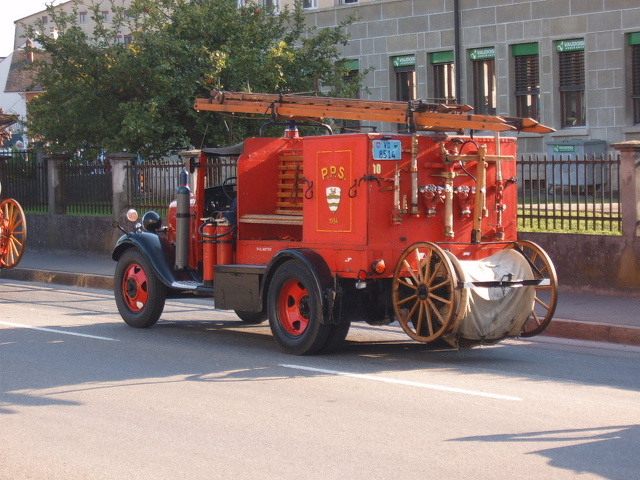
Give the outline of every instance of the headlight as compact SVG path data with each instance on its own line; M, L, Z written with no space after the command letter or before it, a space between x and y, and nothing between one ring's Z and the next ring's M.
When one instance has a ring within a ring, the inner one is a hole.
M134 222L136 222L138 218L138 212L134 209L129 209L126 214L126 218L133 223Z
M142 224L144 229L149 232L156 232L161 228L162 224L162 219L159 214L153 211L149 211L144 214L142 218Z

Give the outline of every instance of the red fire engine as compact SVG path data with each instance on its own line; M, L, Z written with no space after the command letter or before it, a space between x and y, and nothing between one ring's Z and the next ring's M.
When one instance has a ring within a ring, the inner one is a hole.
M148 211L142 218L142 226L121 236L112 254L116 261L115 298L122 318L132 327L150 327L160 318L167 297L195 294L213 297L216 308L234 310L244 322L257 323L267 320L279 346L290 354L308 354L336 349L345 339L352 321L364 321L373 325L396 323L412 338L423 343L442 339L455 347L469 347L510 337L538 335L554 316L558 282L552 262L539 245L517 239L516 139L499 133L523 131L542 133L552 130L531 119L473 115L469 106L429 104L421 101L381 102L316 97L212 92L212 98L195 100L196 110L271 116L260 131L280 124L284 135L278 138L259 135L233 147L195 151L184 172L165 227L157 214ZM409 133L347 133L300 136L298 129L326 118L406 125Z

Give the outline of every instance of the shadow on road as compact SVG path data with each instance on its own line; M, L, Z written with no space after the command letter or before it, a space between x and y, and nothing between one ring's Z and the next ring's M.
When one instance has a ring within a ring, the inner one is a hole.
M611 479L629 479L638 477L637 467L638 445L640 445L640 425L633 424L605 427L555 430L510 434L488 435L459 438L450 440L454 442L482 442L517 443L558 442L558 447L530 451L529 454L542 456L548 458L550 466L572 471L578 474L590 473ZM602 461L605 456L607 461Z

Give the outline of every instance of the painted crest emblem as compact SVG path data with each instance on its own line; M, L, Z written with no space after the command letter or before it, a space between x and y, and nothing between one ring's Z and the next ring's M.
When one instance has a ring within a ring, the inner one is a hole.
M326 196L328 205L330 210L332 214L335 214L339 206L341 198L341 188L336 186L326 187Z

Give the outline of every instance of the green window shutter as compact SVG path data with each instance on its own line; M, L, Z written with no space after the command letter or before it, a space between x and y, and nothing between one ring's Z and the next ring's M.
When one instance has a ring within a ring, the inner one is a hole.
M539 54L538 42L533 42L535 43L517 44L512 46L512 56L535 55Z
M431 64L452 63L454 62L454 51L444 51L442 52L434 52L429 54L429 59Z

